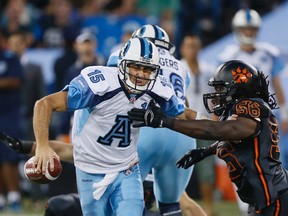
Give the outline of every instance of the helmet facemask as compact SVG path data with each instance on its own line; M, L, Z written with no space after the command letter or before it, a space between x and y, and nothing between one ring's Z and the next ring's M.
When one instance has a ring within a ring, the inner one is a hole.
M256 40L258 28L253 28L253 30L257 32L256 33L250 36L247 36L244 31L245 31L245 28L251 28L253 27L242 27L244 28L239 27L234 30L236 35L237 39L241 45L252 46L254 45Z
M211 81L211 79L208 83L209 86L214 87L215 91L214 93L208 93L203 95L203 102L206 109L208 113L213 113L218 116L221 116L227 107L232 101L231 90L231 84L223 81Z

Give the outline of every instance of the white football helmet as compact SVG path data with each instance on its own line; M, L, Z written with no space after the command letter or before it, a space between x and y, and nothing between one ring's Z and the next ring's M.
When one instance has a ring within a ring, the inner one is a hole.
M130 91L137 94L147 91L152 89L155 83L156 79L158 75L159 67L159 53L157 48L152 42L145 38L130 38L120 51L118 59L119 75L120 78ZM130 80L130 76L133 76L129 72L128 64L133 64L148 68L152 71L149 78L149 82L143 86L137 85L137 79L141 79L138 77L133 77L136 78L136 82L134 83Z
M168 35L166 31L160 27L156 25L147 24L138 29L132 34L132 38L140 37L141 38L146 38L153 42L156 46L161 47L168 50L172 55L175 51L175 45L171 43Z
M242 31L243 28L247 28L249 27L254 28L257 30L260 28L261 24L261 18L259 14L254 10L250 9L240 9L234 16L232 22L232 27L236 34L238 41L242 44L248 45L252 45L255 43L256 35L252 36L246 36Z

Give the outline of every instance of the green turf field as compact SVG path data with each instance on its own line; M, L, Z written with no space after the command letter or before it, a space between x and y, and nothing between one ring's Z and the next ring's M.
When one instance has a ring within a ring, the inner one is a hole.
M45 202L41 203L40 206L35 207L33 203L28 199L23 200L23 207L22 211L18 213L14 213L7 211L0 212L0 216L43 216L44 214ZM215 201L213 216L232 216L230 215L237 216L241 216L240 212L238 209L236 202L219 201ZM199 202L197 202L201 205L203 203Z

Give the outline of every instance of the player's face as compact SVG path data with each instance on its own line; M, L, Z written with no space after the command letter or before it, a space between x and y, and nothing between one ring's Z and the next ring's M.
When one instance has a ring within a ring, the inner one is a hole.
M211 110L214 110L218 108L218 106L222 104L223 102L223 95L225 95L227 91L227 88L223 86L215 86L215 91L214 96L211 100L210 102L209 100L209 105L211 108Z
M239 31L247 37L256 37L256 36L258 29L253 27L242 27L244 28L239 28Z
M149 82L151 73L152 73L152 68L147 66L136 64L130 63L129 65L128 63L129 73L129 78L132 83L137 85L140 86L144 86Z

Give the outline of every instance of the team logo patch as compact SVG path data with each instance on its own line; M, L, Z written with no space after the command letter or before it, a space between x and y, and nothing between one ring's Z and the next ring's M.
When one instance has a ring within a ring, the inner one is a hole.
M231 72L234 77L234 81L237 83L246 83L248 82L248 78L251 77L251 73L245 68L242 70L239 66L236 70L232 70Z
M132 168L129 168L123 171L123 173L127 176L133 173L133 172Z
M144 115L145 124L148 125L150 125L148 124L152 122L154 118L154 114L151 110L147 110Z

